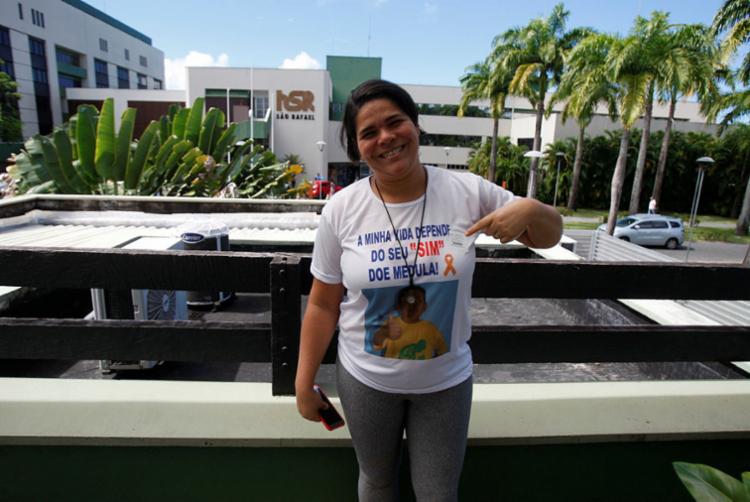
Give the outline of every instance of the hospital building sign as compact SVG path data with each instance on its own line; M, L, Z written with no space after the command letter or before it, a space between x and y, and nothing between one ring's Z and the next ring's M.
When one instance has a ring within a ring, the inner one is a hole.
M315 114L310 112L315 112L314 99L314 94L310 91L294 90L286 94L280 90L276 90L276 119L307 120L315 120Z

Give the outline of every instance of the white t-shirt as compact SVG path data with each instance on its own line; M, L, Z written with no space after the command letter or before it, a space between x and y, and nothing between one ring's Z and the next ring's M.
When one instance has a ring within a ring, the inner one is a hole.
M382 201L371 188L369 178L362 179L340 191L324 207L316 236L311 269L313 276L324 283L333 284L343 283L348 293L342 301L339 323L338 356L345 369L365 385L385 392L402 393L423 393L439 391L461 383L472 374L471 350L467 344L471 334L470 306L472 278L475 264L474 237L463 237L464 232L482 217L514 199L513 194L473 174L426 167L429 176L423 227L420 223L424 197L405 203L391 203L387 206L401 244L397 240ZM418 339L409 347L404 347L396 357L391 350L387 358L383 340L375 341L378 332L387 333L382 327L395 317L412 316L405 308L419 309L419 319L411 322L427 320L437 328L448 350L423 359L425 345L435 346L434 330L430 330L431 340L419 340L418 330L398 330ZM410 283L405 257L409 268L414 269L414 283L424 289L424 295L413 295L408 300L413 304L424 296L426 305L406 305L407 298L397 305L399 292ZM413 267L418 240L421 234L417 264Z

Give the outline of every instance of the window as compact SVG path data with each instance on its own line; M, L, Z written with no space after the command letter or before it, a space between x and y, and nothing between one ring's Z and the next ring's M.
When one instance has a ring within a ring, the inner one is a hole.
M23 20L24 19L23 14L23 8L21 3L20 2L18 3L19 19Z
M124 49L124 55L125 59L129 61L130 59L130 54L128 49Z
M147 89L147 76L143 74L138 73L137 76L137 88L140 89Z
M32 56L36 56L45 57L45 48L44 41L37 39L29 37L30 51ZM33 60L32 63L33 65Z
M15 80L15 75L13 65L13 56L11 47L9 30L7 28L0 26L0 70L8 75Z
M49 134L52 130L52 118L46 58L45 41L38 39L29 36L29 51L31 55L32 76L33 80L35 98L39 132L41 134Z
M154 87L152 88L159 90L163 89L163 85L161 80L153 78L154 83Z
M74 87L78 88L82 87L82 83L80 78L75 77L68 75L62 74L58 74L58 81L60 88L67 88Z
M108 41L104 39L100 38L99 40L100 50L104 52L108 52Z
M680 228L681 225L680 222L676 221L670 221L669 223L670 227L675 228Z
M96 88L109 88L108 70L108 66L106 62L98 59L94 59L95 72Z
M56 58L58 63L60 63L77 67L80 67L80 55L74 52L58 47L56 49Z
M129 78L129 74L128 69L118 66L117 68L118 84L118 88L122 89L126 89L130 88Z
M144 56L140 56L139 61L140 59L140 65L144 67L147 67L147 58Z
M253 118L261 119L265 118L265 116L269 107L269 99L267 95L254 95L253 98L254 105L253 106Z
M44 18L44 14L41 12L34 9L31 9L32 19L32 23L37 26L44 28L45 27Z

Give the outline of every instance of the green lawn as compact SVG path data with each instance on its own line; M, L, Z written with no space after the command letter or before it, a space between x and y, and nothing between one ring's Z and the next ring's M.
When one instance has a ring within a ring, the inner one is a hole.
M734 229L737 220L713 215L697 215L697 221L699 226L691 229L686 228L686 240L691 238L690 233L692 233L692 239L698 241L713 241L743 244L750 244L750 236L736 236ZM565 217L592 218L597 220L589 222L567 221L563 226L567 229L573 229L594 230L607 218L608 210L581 209L571 212L562 207L557 207ZM679 217L686 223L690 215L680 213L669 213L669 215ZM618 212L618 218L627 215L625 211ZM716 226L705 226L707 225L718 225ZM721 225L726 225L726 228Z

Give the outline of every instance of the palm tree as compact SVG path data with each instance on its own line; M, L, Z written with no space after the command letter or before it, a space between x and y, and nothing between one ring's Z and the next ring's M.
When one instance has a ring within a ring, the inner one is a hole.
M622 133L616 166L612 177L610 204L607 227L608 234L613 234L623 187L631 131L643 108L644 100L649 83L649 78L647 74L633 70L633 66L621 64L625 59L622 54L630 48L629 41L616 35L596 34L586 38L575 47L571 53L568 62L571 75L587 76L591 86L601 85L601 80L609 80L613 88L612 101L616 103L617 115L622 126Z
M736 225L735 232L738 235L747 235L750 224L750 176L748 172L750 169L750 125L744 124L736 124L722 136L722 144L725 150L734 153L730 158L739 164L737 167L740 181L747 177L747 181L742 199L742 205Z
M630 34L626 39L624 48L619 52L618 61L614 62L619 70L631 74L643 74L647 79L647 86L644 98L642 134L629 204L629 213L633 214L638 212L650 132L656 81L663 60L669 49L669 33L668 14L663 12L655 11L649 20L638 15Z
M612 120L616 120L617 104L615 99L617 87L608 77L606 65L595 67L577 64L576 66L568 66L557 89L553 95L548 106L548 114L558 102L565 101L561 116L564 123L572 116L579 125L579 131L576 143L575 157L573 165L573 172L567 205L568 209L573 210L577 208L578 191L581 173L585 132L599 106L605 105Z
M467 68L467 73L461 77L462 95L458 110L458 116L463 117L472 101L487 99L490 103L490 111L493 122L493 128L490 160L487 179L494 183L496 170L497 156L497 143L499 120L504 110L510 79L509 75L489 58L483 62L475 64Z
M669 50L665 53L657 79L660 102L669 102L669 111L659 155L652 196L657 202L661 200L661 196L672 127L677 100L679 96L697 94L702 103L707 103L718 94L717 82L717 71L722 72L724 68L718 67L718 52L714 37L708 28L699 24L681 26L670 35Z
M509 30L495 38L493 42L494 47L491 57L507 72L513 75L510 87L512 93L526 97L536 110L536 117L533 149L539 151L541 146L541 129L544 116L546 94L550 87L559 83L564 69L565 56L577 42L592 31L582 28L565 32L565 26L569 13L561 2L555 6L549 17L533 19L526 26ZM532 159L529 175L527 197L536 197L536 171L539 159Z
M725 0L723 4L717 12L714 18L712 26L712 30L717 34L728 31L722 43L722 54L724 62L737 50L740 45L750 41L750 3L746 0ZM745 56L739 70L739 78L746 84L750 79L750 51Z

